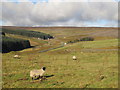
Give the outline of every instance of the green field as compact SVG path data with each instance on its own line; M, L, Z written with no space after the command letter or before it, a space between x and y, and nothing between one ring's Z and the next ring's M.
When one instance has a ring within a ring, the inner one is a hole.
M56 39L46 40L39 40L36 38L22 36L18 35L6 34L6 36L14 37L19 38L30 40L31 45L36 47L25 49L21 51L13 51L9 53L6 53L2 54L2 80L3 88L118 88L118 43L117 32L117 28L25 28L23 29L38 31L50 34L56 37L54 38ZM95 41L83 41L71 44L68 44L63 47L57 49L51 50L47 52L39 53L40 50L43 50L59 46L61 43L80 38L86 36L90 36L95 38ZM39 80L32 80L29 75L30 71L30 70L42 68L40 67L46 66L46 71L44 75L46 76L46 80L41 81ZM72 56L76 55L77 59L78 60L72 60ZM20 56L20 59L14 58L16 54ZM6 27L9 28L13 28L17 30L17 28L15 27Z

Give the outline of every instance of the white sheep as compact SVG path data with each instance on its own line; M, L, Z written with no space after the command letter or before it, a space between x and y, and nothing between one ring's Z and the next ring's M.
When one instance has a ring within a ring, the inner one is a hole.
M30 73L30 78L31 76L33 81L34 77L37 77L37 79L42 77L45 72L46 68L47 67L42 67L41 69L37 70L31 70Z
M20 56L19 55L15 55L14 58L20 58Z
M75 56L73 56L73 60L77 60L77 57Z
M65 46L67 43L64 43Z

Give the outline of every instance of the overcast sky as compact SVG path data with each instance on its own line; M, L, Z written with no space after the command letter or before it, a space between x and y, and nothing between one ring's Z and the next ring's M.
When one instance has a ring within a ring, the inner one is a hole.
M1 25L16 26L69 26L90 27L94 27L92 26L99 27L117 27L118 23L118 3L113 0L106 0L106 2L102 0L97 0L100 2L98 2L94 0L81 0L78 2L77 0L73 2L70 0L68 3L68 0L22 0L22 2L19 0L2 0L2 15L0 19L0 23Z

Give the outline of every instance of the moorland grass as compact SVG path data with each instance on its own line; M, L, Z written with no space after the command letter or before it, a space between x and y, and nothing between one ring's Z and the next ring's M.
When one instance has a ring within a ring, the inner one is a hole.
M90 52L85 52L81 53L82 48L83 49L88 49L86 48L94 49L103 47L107 47L116 46L117 48L117 39L113 39L109 40L93 41L86 42L82 42L71 44L62 48L42 53L35 52L31 53L23 52L12 52L4 54L3 55L3 88L117 88L118 86L118 54L117 50L115 51L110 50L112 51ZM42 66L46 66L47 68L45 75L47 76L54 75L41 82L39 81L32 81L32 80L29 76L29 71L33 69L38 69L42 67ZM12 57L16 54L21 55L21 59L16 59ZM77 60L75 61L71 60L73 55L77 55ZM103 76L103 78L100 77ZM68 51L65 50L67 49Z

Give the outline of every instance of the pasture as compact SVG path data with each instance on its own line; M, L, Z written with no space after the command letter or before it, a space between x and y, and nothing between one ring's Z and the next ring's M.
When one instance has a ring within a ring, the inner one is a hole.
M51 34L51 35L55 36L55 39L47 40L39 40L36 38L22 36L18 35L6 34L8 36L13 37L30 40L30 42L33 47L28 49L25 49L21 51L14 51L7 53L3 53L2 56L2 82L3 88L118 88L118 38L117 34L118 32L117 28L83 28L85 27L80 28L76 28L70 27L72 28L63 27L65 28L59 27L40 28L24 27L6 27L8 28L12 28L17 30L17 28L23 28L28 30L39 31L45 33ZM31 70L35 69L39 69L44 66L47 68L45 74L46 80L41 81L37 80L32 80L29 75L30 71ZM78 39L85 36L89 36L94 38L96 40L92 41L83 41L75 43L68 44L63 47L56 49L51 50L47 52L40 53L39 51L47 49L56 47L68 41ZM21 58L18 59L14 58L14 55L19 55ZM77 59L78 60L72 60L72 56L76 55Z

